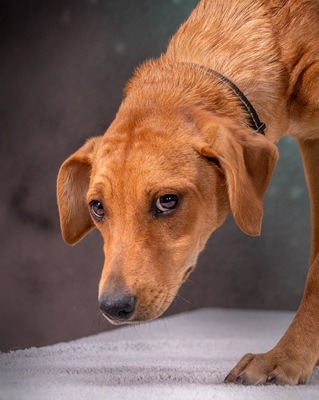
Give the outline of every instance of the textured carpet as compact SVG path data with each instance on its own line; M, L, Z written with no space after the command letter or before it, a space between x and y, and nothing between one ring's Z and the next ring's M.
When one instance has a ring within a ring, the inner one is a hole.
M246 387L223 383L223 379L245 352L261 352L269 350L280 338L293 318L293 313L279 312L208 309L199 310L162 319L146 324L131 326L66 343L61 343L51 346L14 351L0 356L0 400L11 400L22 399L43 400L122 399L137 400L168 399L195 400L216 399L235 400L248 399L278 399L297 400L319 399L319 369L316 368L308 384L295 387L282 387L272 386Z

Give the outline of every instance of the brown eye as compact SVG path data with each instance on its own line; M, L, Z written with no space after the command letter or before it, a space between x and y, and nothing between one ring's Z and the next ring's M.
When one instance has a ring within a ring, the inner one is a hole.
M179 200L178 196L174 194L167 194L160 197L156 200L156 212L159 213L168 213L177 207Z
M89 203L90 211L92 216L95 220L100 221L104 218L105 214L105 212L103 206L101 202L96 200L94 200Z

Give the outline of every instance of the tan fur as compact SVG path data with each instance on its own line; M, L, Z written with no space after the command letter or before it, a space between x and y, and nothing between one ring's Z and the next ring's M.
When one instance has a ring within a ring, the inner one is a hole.
M202 0L171 41L166 54L141 66L127 85L125 98L114 121L104 136L91 139L62 165L58 179L58 196L62 233L66 242L74 244L95 226L101 231L104 239L105 262L99 287L99 297L111 290L125 290L137 297L136 309L129 323L153 319L162 314L169 305L183 282L194 268L199 252L203 249L210 234L221 225L230 210L242 231L252 235L259 235L262 218L262 200L277 160L277 148L273 143L285 135L291 135L298 140L303 159L312 208L312 246L311 265L303 299L295 319L277 346L266 354L246 355L226 378L226 382L250 384L296 384L307 380L319 359L319 82L319 6L317 0L226 0L220 1ZM231 91L214 76L195 65L213 69L230 79L243 91L267 126L266 138L247 127L246 114ZM155 200L166 194L177 194L180 200L178 207L169 215L159 217L154 211ZM105 218L97 222L91 218L88 205L93 199L103 203Z

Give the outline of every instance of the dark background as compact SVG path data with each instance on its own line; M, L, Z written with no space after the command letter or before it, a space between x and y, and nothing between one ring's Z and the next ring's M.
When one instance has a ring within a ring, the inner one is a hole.
M165 50L168 41L196 4L196 0L89 0L63 1L1 0L0 26L1 54L0 177L1 181L0 226L1 260L0 285L1 300L0 309L0 350L30 346L38 346L76 338L112 328L99 314L97 303L97 287L103 262L102 239L96 230L74 247L70 247L63 242L60 235L55 193L57 172L62 162L91 136L103 134L112 120L121 101L125 83L136 66L149 57L155 57ZM302 296L310 249L310 219L307 191L297 144L287 137L279 143L280 159L264 202L265 211L261 238L252 238L244 235L229 217L224 226L214 233L201 257L197 268L165 315L205 306L268 309L296 309Z

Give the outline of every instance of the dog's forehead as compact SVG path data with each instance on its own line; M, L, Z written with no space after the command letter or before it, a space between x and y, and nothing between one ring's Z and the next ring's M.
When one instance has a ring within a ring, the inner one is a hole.
M123 173L126 171L150 174L155 174L157 170L163 173L173 174L175 170L177 173L189 172L195 152L187 143L180 144L169 135L165 134L161 135L148 132L143 134L127 135L121 134L110 136L105 135L102 145L98 150L94 162L94 166L97 171L105 170L120 171Z
M133 137L128 135L118 135L116 136L105 137L101 146L96 153L91 176L91 187L103 185L119 192L119 191L125 187L127 191L132 185L132 192L138 190L143 191L147 188L173 187L180 186L183 181L185 185L194 183L197 175L196 166L196 162L197 156L194 150L189 146L182 146L166 135L155 139L146 135L142 135Z

